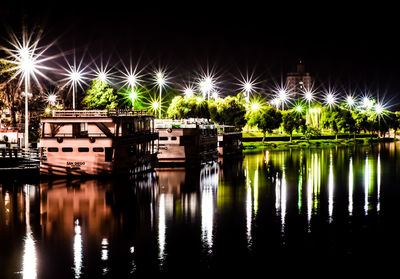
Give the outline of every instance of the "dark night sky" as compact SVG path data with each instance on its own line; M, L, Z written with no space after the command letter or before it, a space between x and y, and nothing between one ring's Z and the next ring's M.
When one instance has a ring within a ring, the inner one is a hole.
M45 36L44 41L50 41L61 35L56 44L64 50L88 47L90 53L95 57L102 54L117 61L119 56L126 61L131 51L134 60L141 57L143 65L167 65L179 82L188 74L193 74L201 66L208 65L215 68L227 81L240 71L254 70L259 79L269 81L278 79L288 71L293 70L298 61L302 60L308 70L322 83L352 89L371 90L374 94L386 95L386 99L394 97L392 102L400 103L400 72L399 67L400 57L398 40L400 25L395 16L396 8L392 6L366 6L365 2L357 7L335 1L324 1L323 5L305 4L301 0L295 6L289 2L274 4L246 1L222 5L217 1L187 1L182 4L149 2L145 4L138 2L126 2L108 1L104 4L100 1L90 6L83 1L58 2L26 4L15 0L13 4L4 2L0 3L0 12L3 22L2 28L9 25L16 33L25 19L29 26L36 24L44 26ZM6 32L1 29L1 36L5 36Z

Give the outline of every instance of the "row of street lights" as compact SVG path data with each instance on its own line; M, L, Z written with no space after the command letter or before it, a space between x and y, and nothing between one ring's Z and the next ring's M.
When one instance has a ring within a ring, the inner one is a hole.
M12 44L14 49L3 49L10 55L11 59L6 61L15 65L10 71L16 70L15 76L20 76L20 80L24 80L25 100L25 137L24 141L25 147L28 147L29 122L28 101L30 78L33 77L37 83L38 80L35 74L43 76L39 69L49 69L39 63L50 59L49 58L39 59L45 49L36 54L37 48L37 42L30 43L29 39L20 43L15 37ZM64 86L70 85L72 89L72 109L76 110L76 93L78 86L82 87L82 84L86 78L84 68L74 65L65 70L63 81L67 81ZM215 78L211 75L205 75L198 81L198 86L204 98L209 101L211 97L215 99L218 98L218 93L215 89L216 85ZM137 96L134 89L140 82L140 78L134 71L125 69L124 77L125 83L130 88L131 92L129 96L132 102L132 106L134 109L134 103ZM154 80L159 89L158 115L161 119L162 90L167 84L167 78L166 73L160 70L155 73ZM270 101L271 105L279 107L284 110L285 104L290 101L290 93L285 89L278 89L275 98ZM241 82L241 89L244 94L248 109L250 109L250 96L255 90L254 82L248 79ZM109 71L101 69L96 72L96 78L102 82L109 82ZM336 104L338 100L333 93L329 92L325 95L325 104L331 107ZM310 110L311 101L315 100L315 92L308 90L304 92L303 98L308 104ZM348 107L352 108L356 103L354 96L348 95L345 100ZM374 105L369 98L365 96L362 101L363 105L369 109ZM187 97L194 95L194 89L190 86L185 88L184 93ZM377 113L382 113L384 109L383 104L379 103L374 106ZM55 103L56 99L56 95L49 95L49 103Z

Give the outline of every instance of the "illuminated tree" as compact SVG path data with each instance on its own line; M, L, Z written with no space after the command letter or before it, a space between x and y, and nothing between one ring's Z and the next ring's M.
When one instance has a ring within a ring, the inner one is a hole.
M208 104L203 98L192 95L193 96L177 96L173 98L171 103L168 108L167 113L168 117L177 119L194 118L210 118L210 115L208 111Z
M280 125L282 121L282 116L281 112L270 106L262 110L258 111L254 113L248 115L248 125L251 126L257 126L263 133L263 137L262 141L264 144L265 135L268 131L268 133L272 133L273 130L279 128Z
M118 104L118 96L114 93L114 89L105 82L96 79L91 82L91 88L87 90L86 95L82 102L84 106L88 109L113 109L117 108Z
M4 61L0 61L0 103L6 107L7 107L10 113L10 124L13 128L17 126L16 119L16 112L23 109L23 101L19 92L18 82L16 79L12 79L13 75L14 75L14 71L8 71L14 66Z
M246 121L245 117L246 113L246 106L245 101L240 93L236 96L228 96L224 98L218 98L215 102L210 102L209 106L210 116L213 122L220 124L229 125L235 126L239 131L246 125Z
M290 138L290 142L292 142L292 135L294 130L301 130L299 129L305 130L305 128L306 122L304 117L299 113L297 113L297 111L290 110L283 113L282 122L283 129L285 133L289 134Z

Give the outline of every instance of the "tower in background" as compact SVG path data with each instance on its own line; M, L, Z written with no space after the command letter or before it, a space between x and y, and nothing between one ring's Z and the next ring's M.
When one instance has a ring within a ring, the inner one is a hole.
M305 71L304 63L303 65L301 60L297 65L297 71L288 73L286 77L286 83L288 92L290 92L293 98L301 98L305 91L310 90L312 89L313 81L311 74Z

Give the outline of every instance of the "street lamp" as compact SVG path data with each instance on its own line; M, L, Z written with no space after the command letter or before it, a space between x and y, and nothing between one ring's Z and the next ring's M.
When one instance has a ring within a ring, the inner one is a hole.
M379 103L376 104L374 109L376 114L377 114L378 120L378 129L379 137L381 136L380 125L380 119L384 111L384 110L383 106Z
M246 81L242 83L242 89L245 91L246 95L246 100L247 106L249 106L250 100L250 94L253 90L254 89L253 84L251 81Z
M55 106L57 98L58 97L54 94L51 94L47 96L47 100L48 102L51 106Z
M128 84L131 90L129 97L131 100L132 106L133 111L134 109L134 103L136 99L138 96L137 92L134 91L134 89L137 83L138 83L138 79L136 75L134 73L130 73L126 75L127 80L127 84Z
M194 95L194 90L190 87L188 87L184 89L184 94L185 96L190 97Z
M281 105L282 112L284 109L284 104L288 99L288 95L286 91L287 90L282 89L280 91L279 89L278 95Z
M77 68L73 67L72 68L69 72L68 70L68 77L72 85L73 95L73 110L77 109L76 108L76 98L75 96L76 92L76 88L77 84L81 84L80 83L83 79L83 72L75 69Z
M203 99L206 94L207 96L207 101L209 101L210 95L210 93L214 87L214 82L212 78L213 77L208 76L199 82L199 86L201 91L203 94Z
M159 117L161 120L161 105L162 91L162 87L166 84L166 80L163 72L160 71L156 73L156 82L159 88Z
M28 107L29 85L29 79L31 74L33 73L35 66L34 60L32 59L33 53L34 52L30 51L28 47L24 47L19 50L19 66L23 74L24 81L25 95L25 116L24 147L27 148L29 147L29 114Z
M347 105L349 108L351 110L355 104L355 100L353 96L349 95L345 98L347 99L345 100Z
M333 95L335 94L329 93L326 95L326 99L325 101L328 106L331 107L334 105L335 105L336 101L336 97Z

